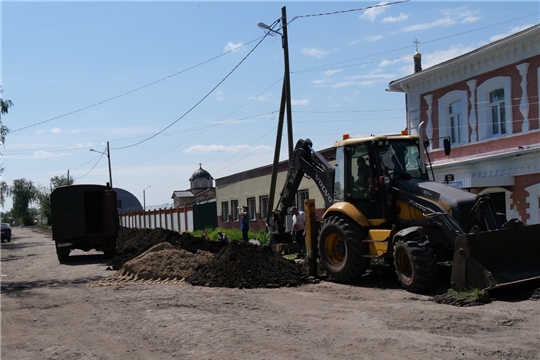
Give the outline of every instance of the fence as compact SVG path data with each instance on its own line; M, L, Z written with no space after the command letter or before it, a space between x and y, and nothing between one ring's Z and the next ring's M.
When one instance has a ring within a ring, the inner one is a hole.
M144 211L139 211L127 212L119 214L121 227L122 226L129 228L162 228L182 232L191 232L194 230L193 223L193 206L185 206L176 208L174 207L163 209L155 209Z

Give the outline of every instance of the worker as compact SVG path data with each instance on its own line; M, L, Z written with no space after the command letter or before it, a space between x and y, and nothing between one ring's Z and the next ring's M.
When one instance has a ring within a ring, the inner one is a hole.
M357 176L358 176L356 181L355 182L356 184L366 190L372 185L372 182L371 171L369 167L366 163L366 161L364 157L359 157L357 160L358 169Z
M303 259L305 255L305 226L306 220L305 213L297 208L296 206L293 206L291 212L293 215L292 219L293 221L293 226L292 231L294 235L295 240L299 247L299 252L297 256L298 259Z
M240 220L240 226L242 231L243 241L244 242L249 242L248 232L249 230L249 221L248 208L247 206L243 206L241 216L242 214L242 218Z
M224 246L226 246L229 242L228 236L221 231L223 230L218 230L218 241Z

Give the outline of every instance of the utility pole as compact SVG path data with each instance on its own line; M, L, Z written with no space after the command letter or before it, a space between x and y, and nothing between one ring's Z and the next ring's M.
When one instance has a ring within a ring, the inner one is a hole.
M112 178L111 166L110 151L109 141L107 141L107 149L108 165L109 173L110 185L111 189L113 187Z

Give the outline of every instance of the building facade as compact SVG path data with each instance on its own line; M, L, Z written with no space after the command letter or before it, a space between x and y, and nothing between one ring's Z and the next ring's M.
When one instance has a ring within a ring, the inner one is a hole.
M540 24L532 27L430 68L421 71L421 66L415 66L415 74L390 82L388 91L406 93L407 127L410 133L417 134L420 130L430 142L429 148L436 181L448 179L450 184L480 194L489 193L498 211L505 214L507 219L516 218L527 224L540 223L540 126L539 122L540 106L539 98L540 78ZM442 152L444 138L450 140L453 149L449 157ZM421 55L417 53L414 61L420 61Z
M272 172L272 164L216 179L216 200L218 219L218 227L225 228L239 227L239 208L247 205L250 221L250 230L266 230L266 223L270 193ZM321 217L324 212L324 201L315 183L312 179L304 177L300 183L295 202L299 209L303 210L304 200L309 199L315 199L317 215ZM273 203L270 209L274 210L279 202L281 191L284 185L289 167L289 161L283 161L278 164L277 170L276 191ZM335 156L335 148L328 148L318 152L332 164ZM288 224L290 230L290 218Z

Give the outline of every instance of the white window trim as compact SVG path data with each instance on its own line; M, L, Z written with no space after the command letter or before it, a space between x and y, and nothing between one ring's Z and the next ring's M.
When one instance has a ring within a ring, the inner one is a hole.
M527 214L529 214L529 220L527 221L527 225L540 224L540 183L538 183L525 188L529 195L526 199L528 206L526 210Z
M460 100L462 104L462 128L460 129L460 133L462 141L453 145L465 144L469 142L469 122L468 105L467 90L455 90L447 93L438 99L438 110L439 132L439 149L444 147L443 146L444 137L449 137L451 140L451 124L448 109L449 105Z
M508 76L499 76L487 80L477 87L478 114L478 130L479 140L484 140L497 138L503 136L511 135L513 133L512 122L513 118L512 109L511 78ZM504 96L506 124L506 134L493 136L491 125L491 119L490 92L503 87L504 91Z

